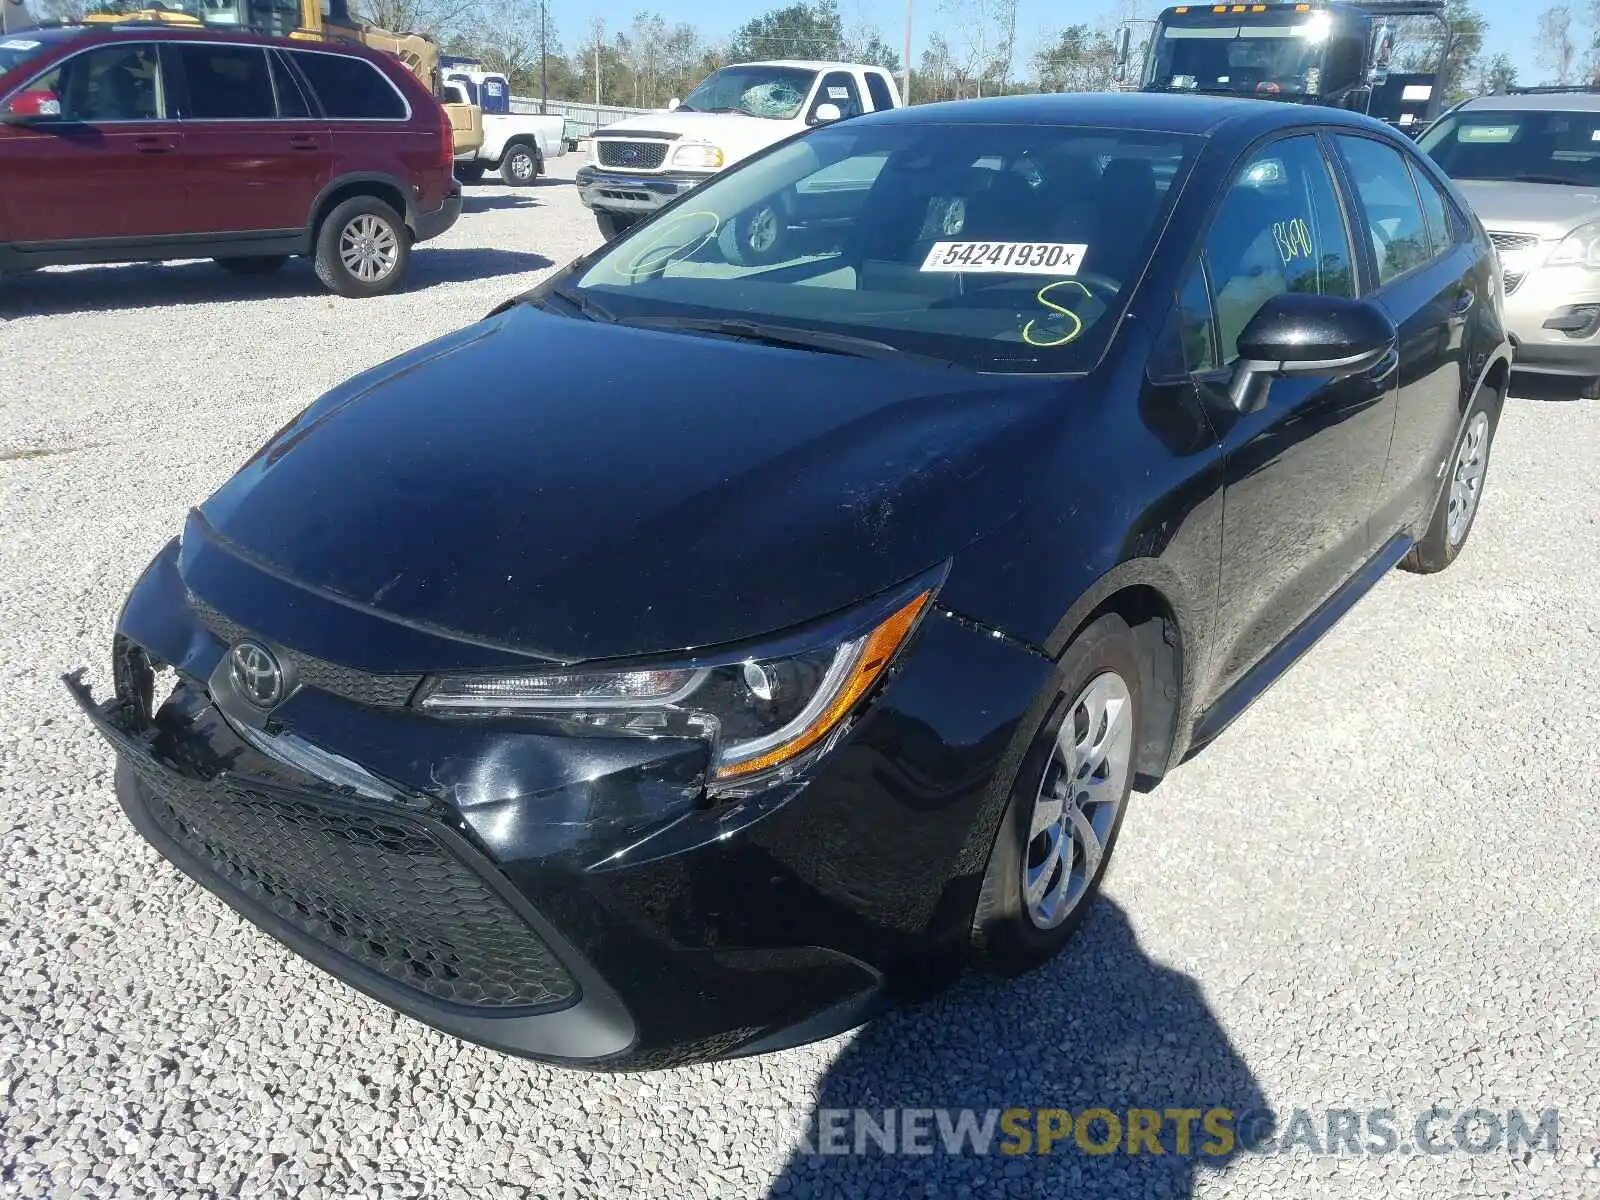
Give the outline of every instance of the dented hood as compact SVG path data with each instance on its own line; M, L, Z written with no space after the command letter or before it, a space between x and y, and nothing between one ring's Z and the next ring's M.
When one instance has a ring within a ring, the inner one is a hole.
M965 373L586 322L519 306L354 378L316 403L275 437L202 507L205 518L226 543L273 574L383 615L536 656L565 661L673 651L760 636L843 608L943 561L1014 514L1058 432L1073 384Z

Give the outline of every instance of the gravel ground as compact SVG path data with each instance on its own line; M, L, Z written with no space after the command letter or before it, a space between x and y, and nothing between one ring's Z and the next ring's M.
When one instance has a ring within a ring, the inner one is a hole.
M459 226L416 254L409 290L374 302L326 296L303 263L267 280L234 279L205 264L54 271L7 282L0 294L0 1064L0 1196L158 1195L803 1196L1600 1196L1600 987L1600 742L1600 404L1521 398L1508 406L1473 544L1452 571L1430 580L1395 574L1219 743L1131 810L1104 900L1066 958L1010 986L978 981L832 1042L755 1060L625 1078L568 1073L502 1057L433 1032L347 990L261 935L146 849L113 805L109 754L72 710L56 676L84 662L103 686L114 614L132 579L195 503L298 409L343 377L465 322L593 244L595 234L569 183L577 157L535 190L473 187ZM785 1151L771 1113L804 1114L826 1107L1266 1107L1286 1124L1295 1109L1393 1107L1406 1117L1429 1107L1560 1110L1559 1152L1319 1157L1301 1141L1291 1152L1204 1157L962 1156L839 1159Z

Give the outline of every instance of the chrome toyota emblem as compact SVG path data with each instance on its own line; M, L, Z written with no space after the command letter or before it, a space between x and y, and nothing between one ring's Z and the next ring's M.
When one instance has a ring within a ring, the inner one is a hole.
M239 695L253 705L262 709L271 708L283 698L284 686L283 670L275 656L265 646L253 641L242 641L234 645L230 653L230 678Z

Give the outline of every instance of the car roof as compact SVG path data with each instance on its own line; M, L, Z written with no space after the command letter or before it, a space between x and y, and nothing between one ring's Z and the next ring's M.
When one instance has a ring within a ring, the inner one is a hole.
M215 26L178 25L155 21L131 19L125 22L97 24L80 24L30 29L16 36L63 42L82 40L100 42L143 40L185 40L278 46L283 48L343 53L372 60L384 57L369 48L353 43L335 40L318 41L266 35Z
M1460 106L1460 110L1539 111L1576 111L1585 112L1600 111L1600 93L1576 89L1564 90L1501 93L1471 98Z
M729 66L767 66L818 70L829 69L844 69L849 70L864 66L870 66L870 64L859 64L834 60L817 60L782 59L778 60L760 60L748 62L725 64Z
M1023 95L918 105L854 119L878 122L998 123L1075 125L1130 128L1148 131L1208 136L1224 130L1244 136L1256 136L1276 129L1310 125L1340 126L1393 133L1392 129L1368 116L1324 106L1261 99L1225 97L1184 93L1104 92Z

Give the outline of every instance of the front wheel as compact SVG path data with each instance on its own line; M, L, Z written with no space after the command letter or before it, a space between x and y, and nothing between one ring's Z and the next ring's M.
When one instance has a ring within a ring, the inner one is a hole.
M315 265L319 280L331 290L345 297L366 298L392 291L401 282L409 262L410 235L402 219L391 207L372 196L356 196L337 205L320 226L316 244Z
M500 167L500 172L503 182L511 186L530 186L535 183L541 171L541 165L537 151L529 146L519 143L506 148Z
M997 974L1014 975L1035 968L1058 954L1081 924L1099 888L1118 835L1133 777L1133 753L1142 712L1140 657L1132 631L1120 617L1110 613L1089 625L1066 650L1058 665L1057 692L1023 760L989 858L974 916L971 941L977 958Z
M594 213L599 231L606 241L612 240L628 230L637 222L637 218L630 216L596 210Z
M1418 573L1437 573L1455 561L1470 534L1481 500L1500 408L1500 395L1486 386L1479 391L1456 442L1444 488L1423 535L1401 563L1402 568Z

